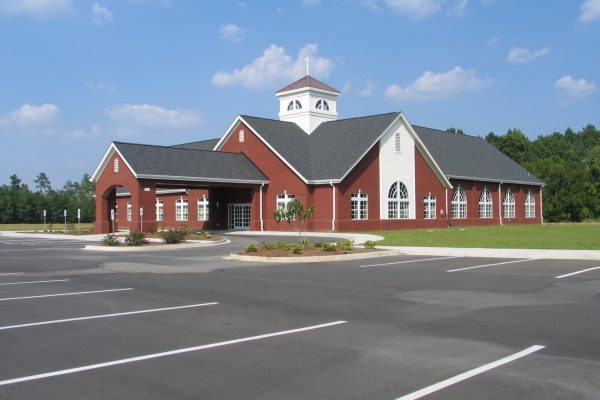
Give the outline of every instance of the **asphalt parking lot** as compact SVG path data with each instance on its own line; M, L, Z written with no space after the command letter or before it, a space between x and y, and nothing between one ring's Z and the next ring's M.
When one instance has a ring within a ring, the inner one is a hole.
M81 250L82 244L28 239L26 243L0 237L0 399L373 399L600 399L600 261L397 256L341 262L279 265L225 261L222 256L257 238L233 238L232 243L221 246L150 253L101 253Z

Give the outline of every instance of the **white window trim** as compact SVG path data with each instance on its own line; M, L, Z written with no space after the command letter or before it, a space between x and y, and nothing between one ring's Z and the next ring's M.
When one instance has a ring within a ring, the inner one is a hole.
M292 194L288 194L287 191L284 191L284 194L278 194L276 198L276 209L279 210L285 210L287 206L295 197L296 196Z
M467 219L467 198L466 194L464 190L461 186L458 186L455 191L453 195L451 203L452 207L452 219Z
M503 204L503 217L508 219L515 218L515 199L513 194L511 190L509 189L508 189L505 194Z
M245 132L242 128L239 132L238 139L239 137L239 142L241 143L245 142Z
M436 219L436 197L429 193L424 199L424 219Z
M368 220L368 194L364 193L363 194L360 189L357 193L351 193L351 220Z
M489 219L493 218L493 201L490 190L485 186L481 193L480 197L479 206L479 219Z
M197 204L198 208L197 209L197 217L198 221L208 221L209 219L209 202L205 195L203 195L202 198L199 198Z
M117 156L114 160L113 166L113 170L116 174L117 173L119 172L120 162L119 164L119 159Z
M394 135L394 146L395 152L396 154L400 154L402 153L401 142L401 134L400 132L396 132Z
M128 201L127 204L127 220L128 222L132 221L132 205L130 201Z
M525 201L525 218L535 218L536 214L535 203L535 198L533 193L529 190L526 196Z
M164 201L162 200L158 200L157 198L156 203L156 221L164 221Z
M175 210L175 220L178 221L188 221L189 215L189 204L187 199L183 199L181 196L180 199L176 199Z
M392 184L388 190L388 219L410 219L410 199L409 195L408 188L404 183L399 180ZM390 197L390 192L394 186L396 188L396 192L395 197ZM401 187L403 187L406 197L401 197Z

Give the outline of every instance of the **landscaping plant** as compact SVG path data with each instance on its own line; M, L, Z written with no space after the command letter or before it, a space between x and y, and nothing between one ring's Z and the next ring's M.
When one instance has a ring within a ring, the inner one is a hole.
M304 247L306 239L302 234L304 225L308 219L314 216L315 210L314 204L305 208L304 203L299 198L295 198L284 206L286 207L275 210L273 214L276 222L277 223L284 221L290 224L295 223L300 237L299 241L301 246Z

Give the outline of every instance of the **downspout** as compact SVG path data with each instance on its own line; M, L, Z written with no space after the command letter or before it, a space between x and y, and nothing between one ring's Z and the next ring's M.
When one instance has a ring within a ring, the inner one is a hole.
M448 188L445 188L445 214L447 223L447 227L450 228L450 223L448 207Z
M264 231L263 211L263 188L265 184L264 182L263 182L260 187L259 201L260 205L260 230L263 231Z
M335 231L335 222L336 208L336 204L335 187L333 183L333 182L330 181L330 185L332 188L332 232Z
M540 186L540 212L541 222L542 226L544 224L543 211L543 186Z
M499 182L498 199L498 206L499 218L500 226L503 226L502 212L501 193L501 189L502 181Z

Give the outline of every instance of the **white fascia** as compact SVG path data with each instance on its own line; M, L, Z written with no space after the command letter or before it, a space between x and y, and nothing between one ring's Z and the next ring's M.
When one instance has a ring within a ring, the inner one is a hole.
M507 184L521 184L534 186L538 186L542 187L545 186L545 183L532 182L512 180L484 178L474 177L462 176L448 175L448 179L471 180L479 181L484 182L498 183Z
M111 142L108 148L103 157L90 178L90 181L94 183L99 179L99 177L104 170L110 159L115 151L125 163L134 176L134 177L138 178L137 174L120 152L114 142Z
M255 135L260 139L263 144L268 148L289 168L306 184L308 184L308 180L303 176L281 155L255 130L254 130L252 126L239 115L230 126L223 137L219 141L212 151L219 151L228 138L232 135L234 128L242 121L251 131Z

